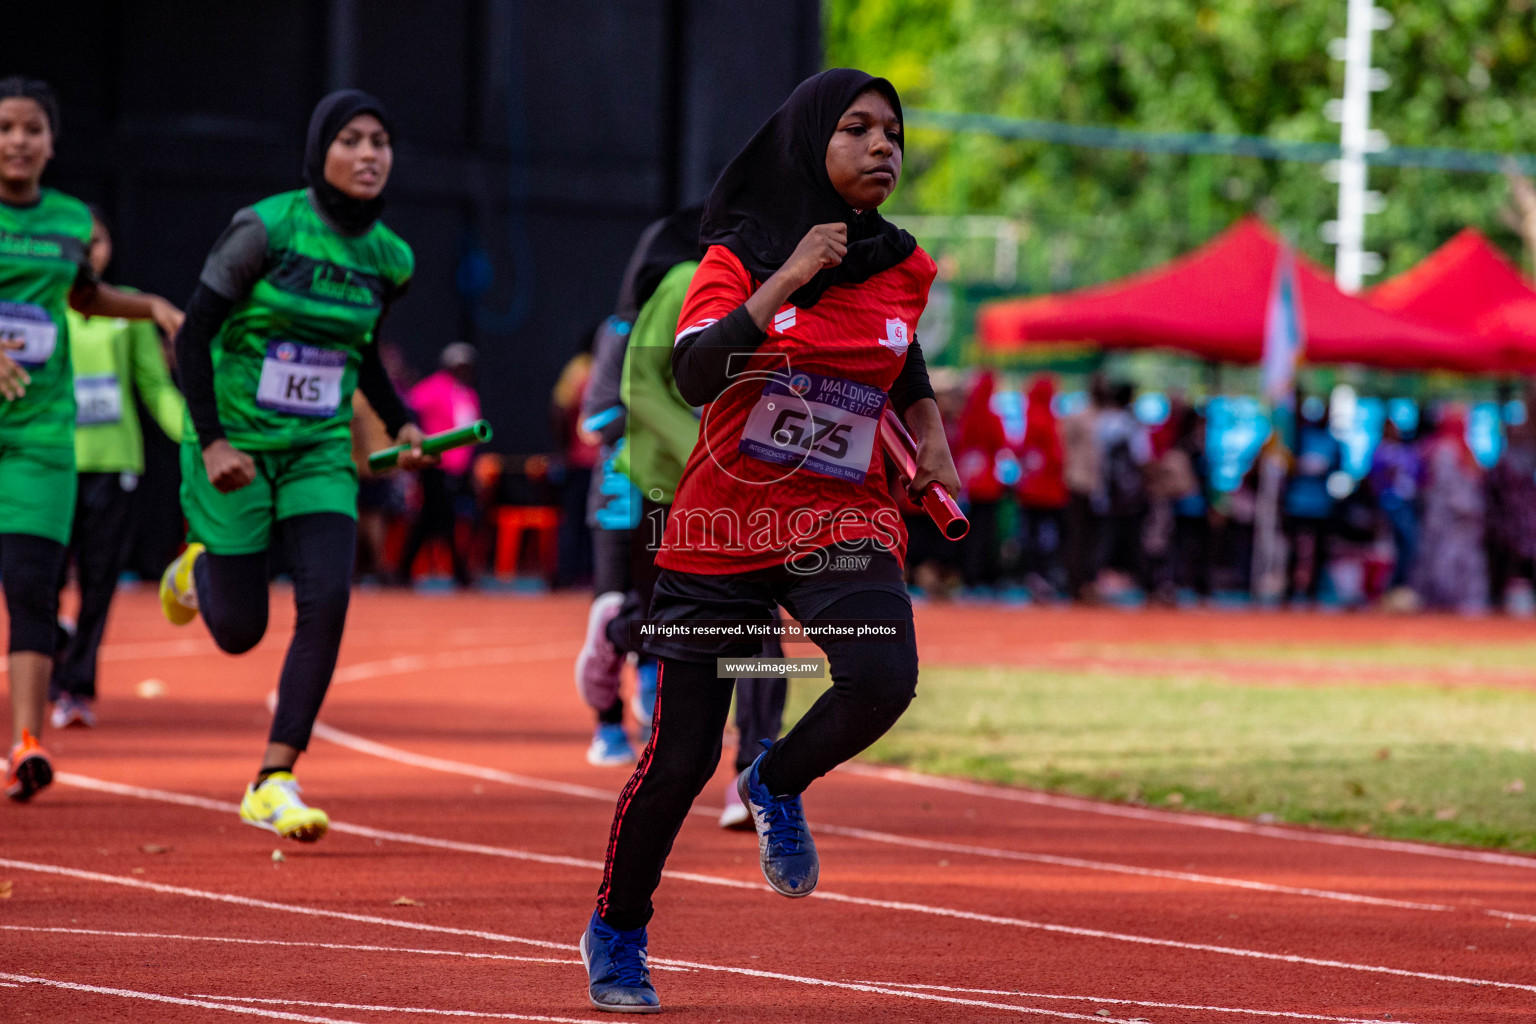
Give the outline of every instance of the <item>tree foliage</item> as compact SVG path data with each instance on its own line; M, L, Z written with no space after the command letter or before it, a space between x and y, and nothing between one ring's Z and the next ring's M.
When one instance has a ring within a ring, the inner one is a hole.
M1324 118L1324 103L1342 93L1343 65L1328 56L1328 41L1345 34L1346 0L922 0L827 0L824 10L827 61L885 75L899 88L905 106L1157 131L1239 133L1289 141L1338 142L1338 126ZM1020 220L1027 233L1024 286L1039 291L1107 279L1152 265L1204 241L1245 213L1255 212L1292 237L1304 253L1331 266L1332 249L1320 240L1318 227L1336 214L1337 192L1317 164L1219 156L1152 155L914 129L909 132L906 173L892 212L1001 214ZM1387 5L1396 23L1374 36L1373 64L1391 74L1391 86L1373 96L1371 123L1397 145L1536 153L1536 17L1530 0L1429 0ZM1500 218L1509 190L1500 175L1373 166L1369 184L1386 195L1386 210L1367 219L1367 247L1384 255L1387 274L1403 270L1467 224L1478 227L1517 256L1518 239Z

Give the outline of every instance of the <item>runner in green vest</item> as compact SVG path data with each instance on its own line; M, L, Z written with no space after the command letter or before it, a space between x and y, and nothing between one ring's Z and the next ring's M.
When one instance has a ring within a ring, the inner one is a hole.
M328 816L301 801L292 769L306 745L333 672L345 622L356 545L357 485L349 431L354 389L361 390L397 441L412 447L399 466L413 470L437 461L420 453L422 435L384 372L376 342L380 321L411 280L414 258L408 245L378 220L392 161L389 120L380 101L358 90L342 90L322 98L310 121L305 158L306 189L275 195L237 212L205 263L175 347L191 423L182 441L182 502L192 541L161 579L162 608L173 623L186 624L200 612L217 644L228 653L243 653L260 641L268 625L268 548L280 542L293 580L297 618L278 687L276 711L261 767L240 805L242 821L300 841L316 841L328 830Z
M58 104L50 88L41 81L13 77L0 80L0 569L9 621L8 658L12 737L3 787L10 798L24 802L52 781L52 762L39 744L56 644L58 589L76 501L74 437L76 411L66 306L92 316L152 319L170 334L181 325L181 312L159 296L126 293L99 283L87 258L92 216L84 203L40 184L59 130Z
M49 725L56 729L72 726L94 726L98 653L116 587L128 554L131 526L135 519L139 480L144 471L144 443L136 396L171 439L180 441L186 406L171 380L160 334L151 322L87 316L67 310L76 401L75 459L78 477L76 509L68 550L76 570L80 601L74 624L56 657L48 695L54 706ZM112 238L99 211L92 207L93 221L88 257L96 276L103 276L112 258Z

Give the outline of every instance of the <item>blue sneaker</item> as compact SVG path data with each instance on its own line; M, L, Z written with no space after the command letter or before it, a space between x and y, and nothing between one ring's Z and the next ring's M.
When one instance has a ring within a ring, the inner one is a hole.
M580 941L580 952L589 977L589 1002L598 1010L620 1013L658 1013L661 1009L658 995L650 980L646 929L642 927L631 931L619 931L606 925L595 910Z
M596 730L586 756L588 763L597 766L622 766L636 762L636 754L631 746L622 724L599 724Z
M760 754L737 779L737 792L751 813L759 839L761 869L769 885L780 894L794 898L808 896L817 885L819 874L819 859L805 819L800 796L774 797L758 777L758 770L764 755Z

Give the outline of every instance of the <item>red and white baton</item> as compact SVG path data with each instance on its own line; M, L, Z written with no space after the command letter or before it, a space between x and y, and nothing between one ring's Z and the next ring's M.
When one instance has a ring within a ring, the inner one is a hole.
M952 541L958 541L966 535L970 524L953 498L943 486L931 481L922 493L921 505L938 526L945 537ZM882 415L879 432L884 449L910 481L917 477L916 444L893 409L888 404Z

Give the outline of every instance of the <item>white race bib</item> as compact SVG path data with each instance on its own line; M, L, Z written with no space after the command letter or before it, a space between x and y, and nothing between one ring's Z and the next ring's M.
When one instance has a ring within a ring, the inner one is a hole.
M5 348L6 354L15 362L24 367L39 367L46 364L54 353L57 341L57 327L44 308L31 303L0 302L0 341L21 342L20 350Z
M89 376L77 376L74 382L77 410L77 424L81 426L108 424L120 421L123 408L122 397L118 379L115 373Z
M314 347L291 341L275 341L269 343L258 386L257 405L262 408L295 415L324 418L335 415L340 406L342 381L347 359L346 352Z
M884 390L849 380L796 372L786 380L770 380L747 419L738 449L746 455L778 465L801 466L813 473L861 484L868 472L881 414L888 398Z

